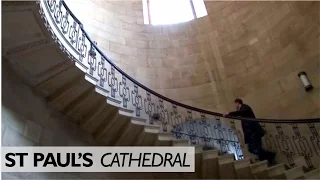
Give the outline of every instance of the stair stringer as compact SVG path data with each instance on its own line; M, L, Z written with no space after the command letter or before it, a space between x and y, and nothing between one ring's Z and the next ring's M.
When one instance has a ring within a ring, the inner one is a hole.
M149 119L143 117L138 121L143 121L139 123L137 121L137 116L133 114L133 107L127 108L123 108L123 104L119 103L120 102L115 100L118 98L111 98L107 95L110 91L103 88L98 84L97 77L93 76L88 73L88 69L86 65L80 62L69 52L63 46L56 35L50 30L44 37L43 42L47 43L39 43L38 41L36 48L48 47L50 48L54 46L58 51L56 51L62 59L66 60L60 64L58 63L54 66L49 68L50 70L48 74L44 79L41 75L47 74L42 72L35 75L25 73L21 76L27 77L24 75L26 74L30 77L35 76L28 80L29 84L33 87L39 87L37 86L53 76L55 76L69 68L73 67L77 67L79 71L84 72L84 79L91 83L94 88L94 91L106 99L108 105L112 106L114 108L118 108L118 115L124 116L126 121L128 121L123 124L131 124L143 127L142 135L147 137L152 136L156 137L154 143L160 142L160 143L168 143L172 145L178 146L189 145L189 141L185 140L174 140L172 133L165 133L161 132L161 126L157 125L148 125ZM11 59L12 55L21 53L30 50L35 50L35 45L25 44L29 47L27 48L20 47L16 49L12 49L7 51L12 53L6 53L5 58L7 59ZM24 7L20 6L16 10L23 9L27 9L30 7ZM146 142L147 144L151 141L143 141L140 143L144 144ZM45 94L48 92L39 90L39 92ZM63 51L68 56L61 55ZM44 26L42 22L39 22L40 26ZM27 2L28 6L30 6L30 2ZM116 103L118 104L112 104L112 102ZM46 41L49 40L49 43ZM36 16L39 17L40 15Z

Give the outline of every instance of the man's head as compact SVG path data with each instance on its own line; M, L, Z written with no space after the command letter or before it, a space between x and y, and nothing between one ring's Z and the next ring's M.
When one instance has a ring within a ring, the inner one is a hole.
M236 109L239 110L240 109L242 104L243 104L243 101L241 99L237 98L237 100L236 98L234 102L236 105Z

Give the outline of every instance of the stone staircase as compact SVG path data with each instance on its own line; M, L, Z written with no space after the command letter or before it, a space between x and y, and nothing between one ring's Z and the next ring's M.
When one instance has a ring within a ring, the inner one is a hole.
M2 37L3 49L3 61L8 61L25 82L40 96L44 97L51 108L56 112L70 121L78 125L82 129L92 135L95 141L95 145L108 146L186 146L190 145L189 140L177 140L170 132L163 132L159 124L150 124L148 119L136 116L134 111L129 108L123 108L113 100L108 98L106 90L96 85L96 81L86 73L85 74L82 65L72 60L63 52L65 49L47 29L39 13L39 6L35 2L27 1L2 1L3 11L3 33ZM234 160L234 154L221 155L217 150L203 150L201 146L196 146L196 173L160 173L152 176L155 178L182 178L192 179L196 178L211 179L289 179L319 179L319 169L308 172L304 171L302 166L295 167L291 169L286 169L284 164L278 164L269 168L266 161L251 163L250 158L239 160Z
M86 80L85 74L74 65L59 48L45 28L38 12L39 8L35 2L3 2L5 19L16 18L13 22L7 23L4 19L4 37L3 39L4 55L3 59L9 62L12 66L33 89L38 94L44 97L51 108L86 131L93 136L97 145L114 145L123 146L136 145L141 146L162 145L179 144L179 140L173 140L172 134L158 134L160 131L160 127L146 124L146 119L135 117L130 110L115 106L112 102L108 101L101 90ZM25 30L30 33L29 36L23 39L13 35ZM35 35L40 38L34 39Z
M264 161L253 163L252 164L250 158L246 158L241 160L235 160L233 154L219 155L219 150L212 150L202 151L202 147L196 147L196 173L185 173L167 174L159 173L159 176L154 178L158 178L191 179L320 179L320 173L319 169L317 169L310 171L305 170L302 166L295 167L293 168L289 168L282 163L269 167L267 161Z

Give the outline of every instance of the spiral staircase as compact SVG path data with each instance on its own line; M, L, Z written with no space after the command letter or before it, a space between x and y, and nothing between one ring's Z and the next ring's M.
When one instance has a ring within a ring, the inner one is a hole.
M184 105L166 98L148 89L128 76L103 55L96 45L85 32L80 22L72 14L64 2L50 1L2 1L3 11L2 42L3 53L2 61L8 62L16 72L38 95L45 98L49 106L58 113L90 134L95 141L95 145L110 146L196 146L196 173L171 173L154 175L154 178L166 178L247 179L261 178L266 179L295 179L299 178L312 179L320 179L319 164L319 156L313 155L313 168L307 170L305 163L301 163L307 156L300 157L292 167L285 162L269 167L266 161L254 162L244 148L240 149L243 153L240 158L235 159L235 155L222 153L218 149L204 150L202 146L192 142L191 138L178 138L172 131L176 125L184 121L182 117L196 117L189 111L184 112L180 109L188 109L201 115L205 114L207 118L216 119L234 128L239 121L233 119L231 125L227 119L220 118L221 114L206 111ZM169 111L175 121L165 121L162 114ZM151 116L156 112L160 112L160 121L156 120ZM317 133L315 138L320 138ZM316 119L312 123L320 121ZM242 142L238 141L239 147ZM162 110L167 107L167 111Z

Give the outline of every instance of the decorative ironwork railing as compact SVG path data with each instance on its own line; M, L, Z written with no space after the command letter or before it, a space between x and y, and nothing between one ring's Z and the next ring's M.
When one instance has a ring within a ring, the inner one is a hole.
M96 86L96 90L105 96L108 102L121 108L132 111L134 116L141 117L147 119L149 124L156 124L160 125L163 132L173 132L177 138L189 138L191 143L220 143L221 147L225 144L238 143L234 147L243 145L241 134L241 121L258 121L266 131L264 138L265 146L269 149L283 155L290 166L295 166L297 158L303 158L307 165L311 170L316 164L313 160L315 156L319 157L320 141L319 130L320 118L310 119L251 119L236 117L223 118L222 114L193 107L177 102L161 95L148 88L131 77L123 71L117 66L98 48L97 43L90 38L84 29L83 25L70 10L63 0L39 0L40 9L40 13L46 27L51 34L53 39L75 64L81 70L86 74L86 79ZM219 126L208 126L210 120L215 120ZM159 114L159 119L155 122L151 116L155 113ZM225 138L232 128L232 135L230 139ZM230 128L222 128L221 124L224 124ZM242 157L242 153L237 153L238 158ZM216 136L209 136L210 133L216 133ZM200 131L195 131L191 128L198 128ZM182 126L183 122L188 125ZM222 152L228 152L223 149ZM201 131L205 132L200 134Z
M229 154L233 153L236 160L243 159L244 156L242 152L242 146L241 142L238 137L241 137L240 133L236 131L236 129L233 125L230 127L223 123L218 119L212 120L214 119L206 119L204 116L199 119L188 119L183 123L176 126L171 131L176 139L186 139L190 140L190 145L201 145L205 149L218 149L221 154Z

